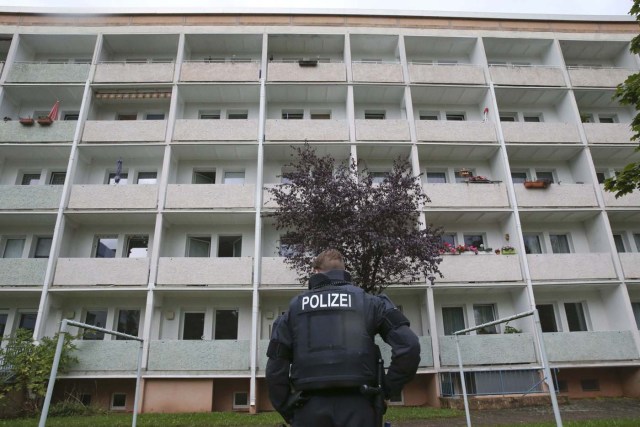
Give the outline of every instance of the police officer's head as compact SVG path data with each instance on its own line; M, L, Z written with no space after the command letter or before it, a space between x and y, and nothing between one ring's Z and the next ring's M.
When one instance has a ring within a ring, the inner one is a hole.
M312 267L315 273L323 273L332 270L345 270L345 265L344 260L342 254L338 250L334 249L329 249L320 253L315 259L312 265Z

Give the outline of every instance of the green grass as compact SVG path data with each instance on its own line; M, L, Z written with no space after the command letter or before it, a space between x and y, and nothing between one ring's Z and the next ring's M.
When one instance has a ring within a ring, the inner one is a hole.
M636 427L640 425L640 419L603 419L601 420L591 420L569 421L563 421L563 426L568 427ZM556 427L556 422L546 422L544 423L537 423L517 424L518 427Z

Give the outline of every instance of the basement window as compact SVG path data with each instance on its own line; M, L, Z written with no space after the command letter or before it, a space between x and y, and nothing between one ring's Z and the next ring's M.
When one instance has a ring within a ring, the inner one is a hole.
M248 394L247 392L234 392L233 397L233 409L245 409L249 407Z
M110 408L112 410L125 410L126 408L126 394L124 393L113 393L112 396Z
M599 381L598 379L583 379L580 381L581 385L582 391L598 391L600 390Z

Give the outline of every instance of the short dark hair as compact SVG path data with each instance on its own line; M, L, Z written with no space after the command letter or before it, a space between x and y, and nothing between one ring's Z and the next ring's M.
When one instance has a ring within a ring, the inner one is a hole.
M329 249L322 252L315 258L313 262L312 267L322 272L333 270L345 270L345 265L344 260L342 254L338 250L334 249Z

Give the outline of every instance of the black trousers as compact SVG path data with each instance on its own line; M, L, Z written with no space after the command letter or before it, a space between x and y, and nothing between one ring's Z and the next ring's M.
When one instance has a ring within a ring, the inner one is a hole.
M333 394L311 395L305 405L295 410L292 426L295 427L374 427L375 419L374 409L370 399L358 393L340 394Z

